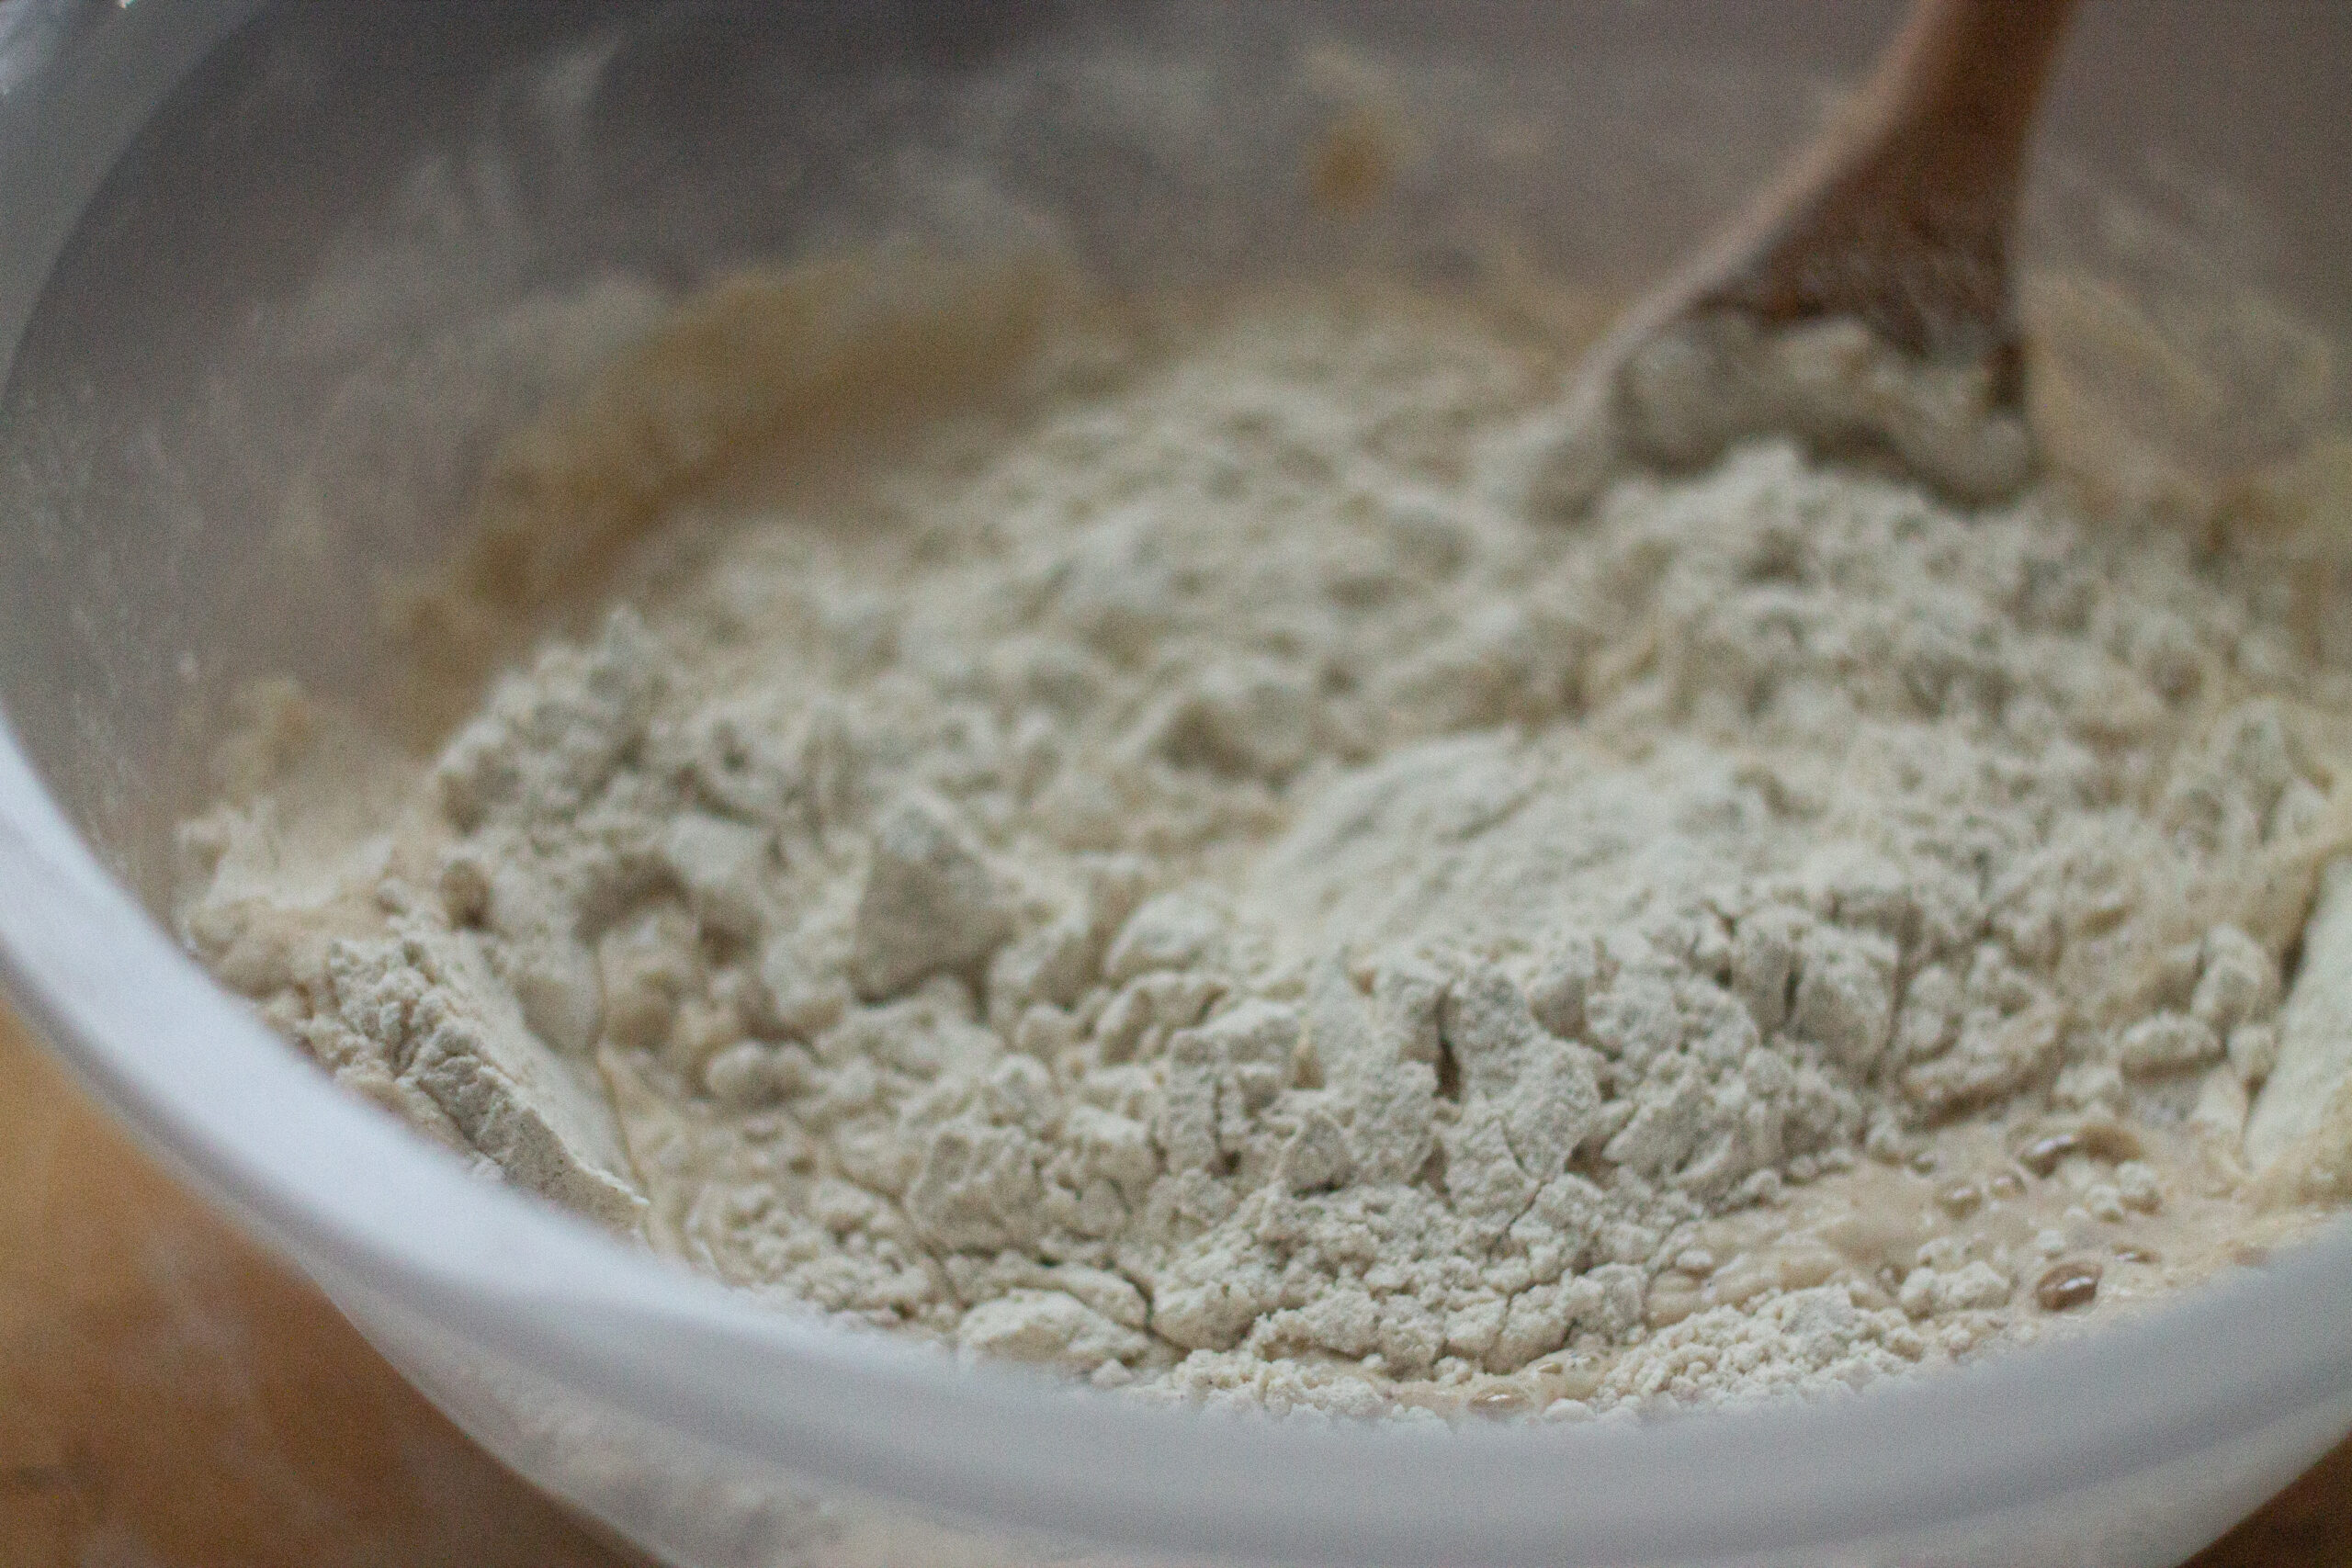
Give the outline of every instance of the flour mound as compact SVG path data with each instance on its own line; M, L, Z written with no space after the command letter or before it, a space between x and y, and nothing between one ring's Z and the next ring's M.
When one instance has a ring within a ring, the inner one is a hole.
M1469 308L1378 292L1242 305L1007 414L949 423L868 481L759 510L685 580L510 674L376 825L296 875L280 870L302 759L189 829L188 941L335 1071L554 1198L639 1228L655 1247L769 1299L1159 1395L1348 1412L1619 1407L1845 1387L2032 1331L2035 1279L2059 1253L2100 1246L2121 1280L2129 1237L2188 1202L2188 1129L2226 1167L2275 1046L2281 967L2342 816L2299 693L2311 673L2255 604L2160 530L2103 535L2042 495L1979 515L1762 444L1685 481L1623 481L1572 530L1523 514L1496 456L1550 394L1544 357ZM1941 1234L1846 1224L1792 1245L1805 1202L1874 1180L1935 1189ZM2001 1228L2033 1201L2000 1150L2052 1123L2046 1225Z

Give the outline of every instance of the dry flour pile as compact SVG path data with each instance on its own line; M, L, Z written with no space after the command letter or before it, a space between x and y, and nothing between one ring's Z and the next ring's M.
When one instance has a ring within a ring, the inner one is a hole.
M899 461L763 505L587 636L505 677L429 765L401 760L279 688L255 695L228 803L191 826L184 929L195 950L343 1079L505 1174L763 1296L1159 1394L1350 1412L1599 1410L1840 1386L1956 1356L2196 1279L2256 1235L2241 1158L2248 1106L2278 1056L2283 969L2345 818L2317 717L2344 702L2262 595L2164 527L2090 529L2046 498L1977 515L1763 445L1682 482L1626 481L1578 523L1529 516L1516 500L1552 363L1473 307L1373 289L1263 299L1213 310L1152 349L1096 338L1014 413L935 423Z

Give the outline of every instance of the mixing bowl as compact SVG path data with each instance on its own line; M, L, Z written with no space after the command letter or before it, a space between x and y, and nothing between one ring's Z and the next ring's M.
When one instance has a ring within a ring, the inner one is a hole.
M1154 1408L762 1309L458 1165L330 1086L193 964L160 923L175 817L200 796L204 744L240 682L279 671L363 711L382 711L392 646L374 612L386 574L446 548L487 438L600 353L599 344L533 330L530 300L616 276L678 288L725 265L901 234L948 246L1047 229L1114 288L1384 266L1442 279L1497 248L1607 295L1630 289L1731 205L1885 36L1889 5L1708 0L1436 6L392 6L314 0L265 13L242 0L6 0L0 11L0 959L12 996L95 1091L188 1180L314 1278L374 1342L489 1450L617 1534L680 1564L1224 1560L1271 1562L2165 1565L2210 1540L2352 1429L2352 1237L2340 1229L2121 1325L1837 1402L1595 1426L1395 1429ZM2032 258L2102 269L2127 291L2242 285L2341 338L2352 318L2352 174L2341 87L2352 75L2352 12L2337 6L2092 0L2059 79L2033 198ZM1298 159L1370 82L1398 125L1388 199L1352 217L1317 214Z

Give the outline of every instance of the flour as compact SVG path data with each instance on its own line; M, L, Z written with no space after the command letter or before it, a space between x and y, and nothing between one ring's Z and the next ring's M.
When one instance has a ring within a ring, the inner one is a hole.
M186 833L187 941L335 1074L518 1181L765 1299L1159 1396L1351 1414L1600 1412L1844 1388L2033 1335L2124 1304L2200 1277L2265 1234L2242 1199L2247 1107L2280 1057L2282 967L2346 818L2314 667L2261 596L2166 528L2087 525L2047 492L1980 514L1760 444L1683 481L1622 481L1573 527L1528 515L1510 457L1553 393L1555 361L1476 306L1371 287L1233 301L1114 332L1089 314L1083 352L1022 315L1019 390L926 424L891 458L820 483L700 491L616 458L599 423L664 418L696 362L649 349L524 434L532 487L492 489L512 553L543 572L571 570L514 506L577 499L600 550L621 515L660 504L697 546L601 624L509 672L430 763L385 757L279 692L276 746ZM375 780L363 812L336 789L356 765Z
M1581 389L1566 407L1549 447L1535 458L1531 497L1541 509L1570 514L1587 506L1623 458L1685 469L1717 460L1735 441L1783 432L1830 452L1874 449L1897 455L1906 468L1962 501L1985 502L2013 498L2032 475L2034 448L2023 416L2002 406L1989 363L1945 363L1901 349L1857 319L1838 317L1769 328L1738 308L1699 310L1645 332L1625 355L1617 375Z

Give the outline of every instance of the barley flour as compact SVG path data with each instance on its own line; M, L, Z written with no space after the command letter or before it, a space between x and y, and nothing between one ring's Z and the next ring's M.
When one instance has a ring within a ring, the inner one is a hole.
M195 951L336 1076L480 1163L765 1299L1156 1395L1351 1413L1595 1412L1852 1386L2117 1309L2205 1274L2301 1219L2248 1204L2243 1129L2278 1052L2283 968L2346 818L2324 728L2342 705L2288 624L2183 528L2086 525L2048 491L1981 515L1764 444L1685 479L1622 481L1579 521L1529 514L1523 474L1558 368L1548 350L1473 305L1367 286L1226 302L1151 332L1025 326L991 349L1021 362L1019 396L926 426L905 453L816 485L670 490L644 476L702 448L667 436L624 464L598 432L688 416L620 376L533 427L524 505L665 513L682 546L590 635L548 643L422 763L274 686L252 694L224 805L187 827L183 930Z

